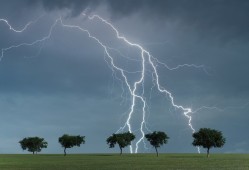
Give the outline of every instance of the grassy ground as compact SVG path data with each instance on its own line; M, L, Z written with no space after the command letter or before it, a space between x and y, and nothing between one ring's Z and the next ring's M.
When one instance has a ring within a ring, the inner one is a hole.
M192 170L196 169L201 170L249 170L249 154L211 154L210 158L206 158L206 155L202 154L162 154L158 157L154 154L125 154L121 156L114 154L82 154L68 155L65 157L62 155L56 155L52 154L46 155L39 154L41 155L0 155L0 170L86 170L88 169L105 170L119 169L117 170L125 169L129 170L134 169L149 170L156 169L154 170L160 169L165 170L169 169L176 170L183 170L187 169Z

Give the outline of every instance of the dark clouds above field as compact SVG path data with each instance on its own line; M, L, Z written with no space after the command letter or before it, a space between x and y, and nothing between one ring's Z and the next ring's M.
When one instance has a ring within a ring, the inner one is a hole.
M249 25L246 21L248 14L249 3L245 0L236 1L232 0L219 0L205 1L189 0L191 1L183 0L178 1L168 0L164 1L158 0L154 1L148 0L139 0L135 1L131 0L124 1L108 0L104 1L76 0L72 1L68 0L63 1L57 0L59 1L42 0L44 1L38 1L46 10L50 11L58 9L69 9L72 17L79 15L84 10L92 11L101 5L105 5L112 18L117 19L131 16L134 14L138 14L146 20L157 20L157 22L164 23L168 21L176 22L180 22L188 27L195 27L200 34L215 34L225 40L236 39L240 38L248 41L248 31ZM32 0L31 3L35 3Z
M117 27L121 34L125 36L130 40L141 44L154 56L171 67L183 64L205 65L206 70L186 67L170 71L161 65L157 66L161 85L171 91L177 103L195 110L202 106L219 107L220 109L205 109L193 114L192 124L195 128L208 127L222 130L227 140L226 146L216 152L249 152L249 136L245 135L249 119L249 80L248 76L249 70L249 24L248 20L249 14L249 2L245 0L213 0L209 1L185 0L176 1L164 0L151 1L147 0L126 1L108 0L104 1L58 0L23 1L11 0L9 1L0 1L0 18L6 18L13 27L20 29L28 22L42 16L38 21L21 34L10 31L5 22L0 22L0 45L1 49L24 42L31 42L47 35L51 26L56 18L61 14L66 23L79 25L85 28L113 48L118 48L126 57L137 58L137 52L117 40L112 32L102 23L95 21L90 21L80 15L84 11L89 14L99 14ZM105 142L106 137L114 132L123 125L128 113L130 101L127 92L122 92L122 84L115 77L105 60L106 56L102 47L84 33L74 29L63 28L58 24L54 29L50 39L31 48L25 46L6 51L0 63L0 106L1 110L0 129L0 153L22 153L17 141L26 136L37 135L46 138L50 146L43 152L52 153L57 153L61 151L60 147L57 142L58 137L64 133L87 135L86 144L79 149L73 149L72 152L107 152L118 151L109 149ZM151 87L151 74L148 70L147 77L148 84L144 88L150 91L145 94L149 105L147 120L149 129L154 130L164 130L170 135L170 142L162 148L160 152L197 152L191 145L191 131L187 125L187 120L180 111L171 107L168 100ZM117 59L118 65L130 71L136 71L142 68L139 61ZM141 113L138 107L132 122L137 135ZM141 144L139 152L146 152ZM116 56L121 55L116 51L112 51ZM131 80L136 77L131 74ZM117 77L121 78L118 72Z

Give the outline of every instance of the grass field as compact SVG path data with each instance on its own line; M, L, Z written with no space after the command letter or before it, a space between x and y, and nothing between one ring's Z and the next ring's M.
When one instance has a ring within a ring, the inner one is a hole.
M161 154L157 158L155 154L125 154L121 156L117 154L74 154L65 156L61 155L52 154L24 155L8 155L2 154L4 155L0 155L0 170L81 170L94 169L98 170L127 169L127 170L134 169L148 170L159 169L165 170L169 169L180 170L187 169L192 170L196 169L201 170L249 170L249 154L211 154L210 158L206 158L206 154Z

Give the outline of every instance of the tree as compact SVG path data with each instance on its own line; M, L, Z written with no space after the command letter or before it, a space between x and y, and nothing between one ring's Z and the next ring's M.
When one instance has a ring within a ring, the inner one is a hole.
M71 148L75 146L81 147L80 146L80 145L85 143L85 136L79 136L81 135L75 136L71 136L67 134L62 135L64 136L59 137L58 141L64 149L64 156L66 156L66 150L67 148Z
M27 137L20 141L19 142L23 150L26 150L27 148L28 151L33 153L33 155L36 151L36 154L42 150L42 148L47 148L48 143L43 139L45 138L33 137Z
M218 147L218 148L222 147L225 143L226 139L223 136L221 131L218 131L214 129L206 128L202 128L197 132L193 133L192 137L193 135L194 140L192 144L194 145L192 146L202 146L203 148L207 148L207 157L209 157L209 152L210 148L214 147Z
M158 156L158 152L157 148L164 144L166 144L169 138L166 133L159 131L154 131L153 133L149 133L145 135L146 138L155 149L157 154L157 158Z
M134 134L129 132L124 132L126 133L113 134L112 136L108 137L106 141L107 141L107 145L108 143L110 148L114 148L116 144L118 144L120 149L120 155L122 155L122 149L129 145L131 145L131 140L132 142L135 138L135 135Z

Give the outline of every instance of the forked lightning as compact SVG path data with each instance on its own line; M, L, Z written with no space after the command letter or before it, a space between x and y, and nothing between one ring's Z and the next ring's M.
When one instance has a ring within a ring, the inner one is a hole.
M143 95L144 94L137 89L142 88L144 91L144 84L146 69L145 63L148 63L152 70L153 78L152 82L155 82L155 86L159 92L163 94L168 97L170 102L173 107L181 111L188 120L188 125L194 134L195 130L191 122L192 118L190 114L193 113L192 109L188 107L185 107L176 103L172 94L172 93L160 85L160 78L157 69L157 64L164 65L167 69L172 70L178 69L182 67L187 67L200 68L207 72L203 65L198 66L193 64L187 64L179 65L175 67L171 68L167 65L159 61L154 57L143 47L139 44L130 41L125 37L120 35L119 31L109 22L98 15L93 15L89 16L85 14L81 14L85 17L90 20L94 20L100 24L105 24L111 30L115 33L117 39L124 42L128 46L138 49L140 52L141 63L140 64L141 70L139 71L140 75L138 79L131 83L128 81L128 77L127 71L119 67L114 61L113 57L110 52L111 47L109 47L96 37L92 35L90 31L81 27L77 25L73 25L64 23L61 17L57 18L50 28L48 34L40 39L28 43L26 42L19 44L14 45L7 47L1 49L0 62L4 57L6 52L11 50L15 48L19 48L23 46L32 46L39 43L44 42L50 38L52 34L55 30L55 26L59 25L65 28L72 29L76 29L81 31L87 34L91 39L95 40L97 44L101 46L105 52L106 55L109 60L108 63L112 70L120 73L122 80L125 84L131 97L131 103L129 108L129 112L125 124L117 131L122 131L126 129L131 132L135 131L132 127L131 120L134 114L135 114L134 109L136 106L136 104L139 100L142 104L141 110L142 114L142 118L140 122L140 129L141 137L137 140L135 144L135 149L131 144L130 149L130 153L137 153L139 148L139 143L144 142L145 130L147 129L146 124L146 110L147 104L146 100ZM6 19L0 19L0 23L1 22L5 23L9 27L10 31L17 33L21 33L27 29L31 24L38 21L32 21L27 24L20 30L13 28ZM201 149L197 148L199 153Z

